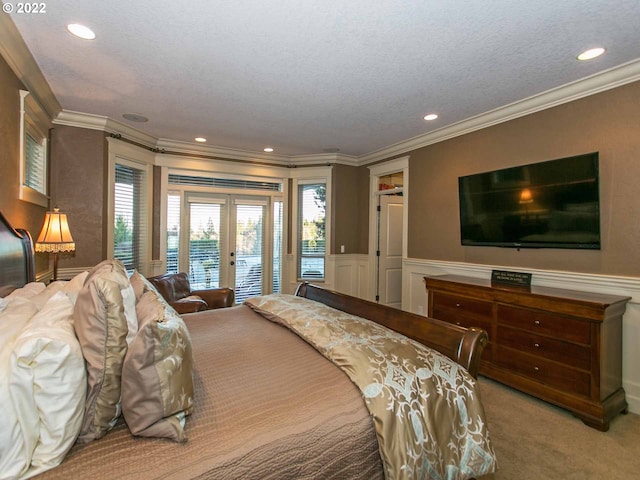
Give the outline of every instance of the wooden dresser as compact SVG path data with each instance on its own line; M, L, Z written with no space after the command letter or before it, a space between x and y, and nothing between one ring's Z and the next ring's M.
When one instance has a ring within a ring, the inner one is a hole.
M570 410L588 425L603 431L608 430L610 420L619 413L628 411L622 384L622 316L629 298L617 296L541 287L524 288L492 285L489 280L446 275L435 277L424 277L429 299L428 316L467 327L474 326L486 329L490 341L483 353L480 369L481 374L549 402Z

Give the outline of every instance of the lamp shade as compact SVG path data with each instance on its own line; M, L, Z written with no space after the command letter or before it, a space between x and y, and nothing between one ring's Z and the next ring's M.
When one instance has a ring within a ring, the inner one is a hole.
M60 213L58 208L54 208L54 212L46 212L42 229L35 245L35 252L42 252L55 253L62 252L71 252L75 251L75 243L71 235L66 214Z
M522 204L532 203L533 202L533 198L531 190L527 188L526 188L521 191L520 196L519 203Z

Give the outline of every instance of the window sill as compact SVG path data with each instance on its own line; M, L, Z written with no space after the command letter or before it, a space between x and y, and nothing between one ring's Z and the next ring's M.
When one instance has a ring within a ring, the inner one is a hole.
M22 185L20 188L19 199L27 202L41 206L45 208L49 208L49 198L45 195L29 187Z

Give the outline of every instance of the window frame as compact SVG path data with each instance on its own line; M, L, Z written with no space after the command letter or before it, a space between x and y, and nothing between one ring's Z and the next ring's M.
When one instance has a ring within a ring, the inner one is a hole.
M114 258L115 205L115 178L116 164L135 169L142 173L141 186L143 190L139 207L139 217L144 219L146 227L139 238L139 252L138 264L134 267L142 274L147 276L152 274L151 267L152 237L153 183L153 167L154 157L153 153L112 138L107 138L109 146L107 227L107 252L108 258Z
M309 281L315 283L325 283L332 284L334 276L333 269L333 263L329 261L331 256L332 242L332 175L333 167L329 166L308 167L303 169L293 169L290 173L291 182L289 198L291 206L289 225L291 230L290 236L292 245L289 254L291 259L290 268L290 278L295 277L295 283L291 284L290 288L294 288L300 281ZM326 190L325 215L325 242L324 277L301 278L299 255L300 245L299 217L302 209L298 197L298 185L318 184L319 183L325 184Z
M51 121L46 113L29 91L20 90L20 178L19 199L31 203L47 208L49 207L48 184L49 161L48 142L48 132L51 127ZM26 176L29 169L27 163L27 136L31 137L39 145L41 154L43 159L42 178L39 179L42 185L42 191L26 185Z

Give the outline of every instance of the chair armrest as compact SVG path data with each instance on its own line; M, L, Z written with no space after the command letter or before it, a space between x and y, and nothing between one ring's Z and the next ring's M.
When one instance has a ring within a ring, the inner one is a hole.
M187 297L182 299L169 303L175 309L177 313L181 314L192 313L208 309L208 305L206 301L200 298Z
M207 289L192 291L191 294L196 295L202 298L207 304L209 309L221 308L233 306L235 297L234 290L230 288L223 287L219 288Z

